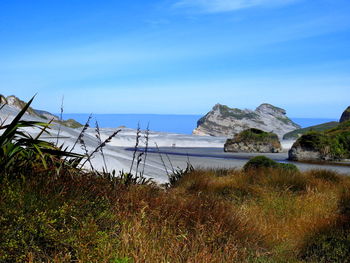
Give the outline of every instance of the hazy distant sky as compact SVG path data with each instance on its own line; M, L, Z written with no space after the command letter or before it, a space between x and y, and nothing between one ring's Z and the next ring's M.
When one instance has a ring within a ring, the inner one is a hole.
M123 0L0 0L0 93L7 95L14 94L26 100L38 92L34 107L58 113L62 94L65 98L65 113L151 113L204 114L217 102L233 107L254 108L264 101L286 109L290 117L324 117L337 118L350 103L350 0Z

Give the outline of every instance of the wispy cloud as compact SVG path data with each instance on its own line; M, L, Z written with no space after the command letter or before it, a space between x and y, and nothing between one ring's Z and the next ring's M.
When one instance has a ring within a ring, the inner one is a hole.
M187 8L196 9L201 12L208 13L214 13L234 11L236 10L254 7L265 6L278 6L293 3L299 0L178 0L174 5L175 8Z

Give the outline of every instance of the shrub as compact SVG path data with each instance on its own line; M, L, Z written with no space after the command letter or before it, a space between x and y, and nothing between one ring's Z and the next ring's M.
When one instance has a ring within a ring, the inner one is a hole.
M277 140L278 142L278 137L276 134L268 132L263 131L258 129L253 128L242 131L241 133L240 133L236 135L235 139L238 141L256 141L267 142Z
M278 164L279 168L281 168L283 170L293 172L299 172L299 170L296 165L288 163L280 163Z
M264 168L276 168L279 166L278 163L271 159L264 156L257 156L251 159L244 165L243 170L257 169Z
M244 166L243 169L245 171L254 169L269 168L273 168L280 169L284 171L295 172L299 172L299 170L296 165L288 163L279 163L265 156L256 156L248 161Z

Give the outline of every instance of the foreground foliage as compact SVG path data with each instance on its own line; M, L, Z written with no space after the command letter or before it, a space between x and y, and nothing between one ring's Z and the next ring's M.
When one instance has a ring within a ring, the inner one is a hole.
M31 170L23 171L22 179L14 180L1 174L2 182L0 189L0 261L5 262L221 262L346 262L350 256L349 236L350 194L350 179L329 171L312 171L305 173L295 173L273 168L269 169L242 171L231 170L189 171L174 186L165 190L153 185L122 184L116 179L107 175L98 175L66 168L58 177L48 177L46 172Z

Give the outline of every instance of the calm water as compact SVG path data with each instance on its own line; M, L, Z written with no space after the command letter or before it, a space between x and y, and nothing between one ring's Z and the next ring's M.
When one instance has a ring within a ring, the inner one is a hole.
M129 128L137 128L139 122L141 129L145 129L149 123L150 130L157 131L187 134L191 134L196 127L198 119L201 118L201 115L169 115L147 114L94 114L90 123L90 126L95 126L96 119L98 122L100 127L107 128L114 128L121 126L125 126ZM314 118L292 118L292 120L301 126L306 127L332 121L337 121L336 119ZM72 118L83 124L85 123L88 118L89 114L63 114L64 119Z

